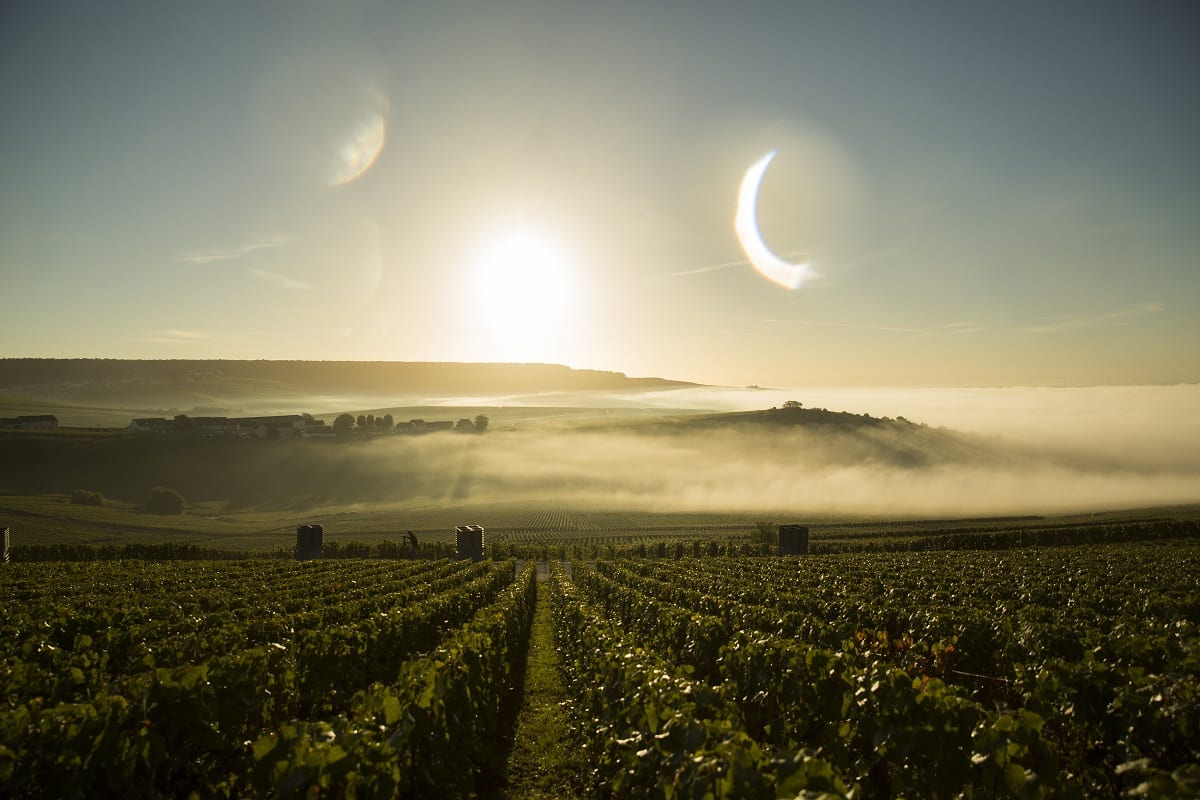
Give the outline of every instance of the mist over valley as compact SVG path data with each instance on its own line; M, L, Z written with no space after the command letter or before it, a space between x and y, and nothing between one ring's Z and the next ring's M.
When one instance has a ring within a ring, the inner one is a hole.
M949 516L1070 512L1194 502L1200 482L1199 386L1152 387L949 389L755 389L710 387L528 365L439 365L434 381L411 365L290 365L217 362L198 372L196 363L119 362L115 374L154 371L161 379L146 389L147 407L163 397L161 387L175 385L178 398L200 402L200 387L208 385L206 412L236 399L244 406L311 412L331 424L342 411L451 421L484 413L492 421L487 434L379 435L372 431L347 437L278 441L77 432L76 436L3 435L0 488L11 494L65 493L82 486L135 503L154 485L174 486L190 501L223 501L232 509L305 509L331 504L373 504L390 508L548 503L563 508L747 514ZM41 402L0 397L5 407L43 407L70 394L85 418L109 395L110 384L63 380L61 373ZM377 392L382 372L408 376L402 401L418 397L421 405L389 403ZM334 386L310 377L323 371L349 373L355 366L360 380L330 409ZM254 398L244 391L266 373L275 375L275 398ZM64 426L81 425L70 406L60 406ZM488 377L515 391L487 393ZM572 382L608 387L579 389Z

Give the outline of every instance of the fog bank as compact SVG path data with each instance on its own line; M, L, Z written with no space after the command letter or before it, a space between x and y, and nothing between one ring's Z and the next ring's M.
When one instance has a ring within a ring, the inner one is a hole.
M758 390L731 388L680 390L642 395L650 406L746 410L782 405L787 399L802 402L805 406L891 417L903 416L915 422L1004 438L1014 443L1104 460L1128 461L1142 468L1200 468L1200 383L1162 386L1031 387L971 388L814 388Z
M751 515L781 512L913 516L971 516L1088 511L1200 501L1200 462L1192 445L1184 442L1129 458L1120 457L1118 443L1070 439L1061 428L1049 444L1016 443L901 424L850 430L812 430L804 428L688 429L686 423L676 428L658 428L642 433L621 430L561 432L535 431L492 432L484 436L430 437L381 441L369 450L385 471L389 461L419 466L428 484L440 487L431 502L555 501L579 508L744 512ZM1165 439L1167 432L1155 429L1151 434Z

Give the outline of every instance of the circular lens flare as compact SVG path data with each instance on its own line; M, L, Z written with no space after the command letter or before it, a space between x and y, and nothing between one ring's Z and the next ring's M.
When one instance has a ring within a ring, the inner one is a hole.
M338 147L332 167L329 182L330 187L344 185L357 179L367 172L375 162L383 148L385 141L385 122L382 113L378 111L370 111L350 132Z
M796 289L802 285L810 270L809 262L791 263L777 256L764 242L757 222L757 199L766 170L776 153L773 149L750 167L745 174L740 188L735 219L735 229L738 240L751 265L767 279L785 288Z

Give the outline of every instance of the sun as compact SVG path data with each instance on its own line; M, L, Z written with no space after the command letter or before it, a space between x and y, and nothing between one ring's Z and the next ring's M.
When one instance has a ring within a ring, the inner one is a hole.
M515 229L502 233L487 241L474 258L469 277L476 310L474 321L483 336L481 344L490 359L504 361L549 361L561 358L562 328L568 322L574 302L574 288L571 265L552 239L525 229Z

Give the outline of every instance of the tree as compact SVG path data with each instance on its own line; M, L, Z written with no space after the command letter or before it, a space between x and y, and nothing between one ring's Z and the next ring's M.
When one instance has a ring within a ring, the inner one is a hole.
M71 504L104 506L104 498L100 491L81 489L76 489L71 492L70 501Z
M777 528L774 522L766 521L756 521L754 524L757 530L757 541L767 544L777 544Z
M395 427L394 416L391 413L384 415L381 421L382 427L387 431L393 431Z
M361 414L357 418L357 425L361 428L365 428L367 424L366 416Z
M799 409L803 407L801 402L793 400L788 400L783 403L782 406L785 409Z
M366 417L366 427L376 427L376 419L374 414L368 414Z
M185 507L185 502L181 494L176 490L161 486L157 486L152 488L146 502L146 510L152 513L161 514L182 514Z
M483 433L487 431L489 423L489 417L485 414L479 414L474 419L474 428L476 433Z
M341 413L335 420L333 424L333 430L336 435L349 435L352 431L355 424L354 417L348 413Z

